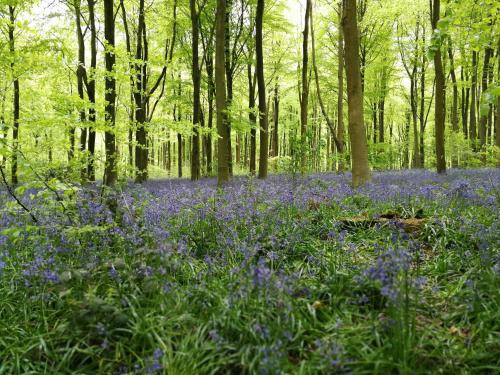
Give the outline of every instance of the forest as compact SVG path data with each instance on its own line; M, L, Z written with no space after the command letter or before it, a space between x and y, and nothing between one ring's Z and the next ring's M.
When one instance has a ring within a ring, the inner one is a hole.
M492 374L500 372L500 219L500 1L491 0L0 0L0 374Z

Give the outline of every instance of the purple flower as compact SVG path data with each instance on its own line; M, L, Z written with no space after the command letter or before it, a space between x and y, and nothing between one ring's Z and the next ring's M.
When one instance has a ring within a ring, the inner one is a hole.
M43 272L43 276L45 280L49 282L56 283L60 280L59 279L58 274L51 270L46 270Z
M163 357L164 354L162 350L158 348L158 349L155 350L153 354L153 358L154 360L158 360Z

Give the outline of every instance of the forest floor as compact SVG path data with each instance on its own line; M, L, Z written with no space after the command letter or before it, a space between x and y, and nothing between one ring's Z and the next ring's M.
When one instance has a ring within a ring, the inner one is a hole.
M135 374L157 373L180 374L262 374L407 373L480 374L500 372L500 237L499 233L500 169L453 170L443 177L428 171L376 172L373 183L355 191L349 186L350 175L271 176L267 181L237 178L221 192L213 179L193 183L185 180L157 180L141 186L126 185L112 199L118 204L115 216L111 213L97 188L78 188L53 181L36 189L21 187L15 191L35 219L16 204L4 190L0 190L0 374Z

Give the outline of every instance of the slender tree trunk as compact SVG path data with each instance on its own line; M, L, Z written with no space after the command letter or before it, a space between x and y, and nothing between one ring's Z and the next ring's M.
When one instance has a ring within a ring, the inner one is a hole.
M454 63L454 59L452 47L450 41L450 45L448 48L448 54L450 62L450 74L452 82L453 88L453 96L451 112L451 121L452 129L455 133L459 131L458 110L458 85L457 80Z
M106 123L105 140L105 146L106 160L104 176L104 183L108 186L112 186L116 183L117 177L117 161L116 152L115 123L116 111L115 107L116 97L116 79L113 72L116 59L114 50L115 44L115 25L113 0L104 0L104 12L105 56L106 75L105 82L105 119Z
M476 114L477 90L478 68L478 54L476 51L472 51L472 67L473 71L472 75L471 94L470 110L469 133L469 139L471 140L474 150L477 150L476 142L477 138L476 129Z
M274 135L273 136L273 141L272 145L273 153L274 158L279 156L279 105L280 101L279 96L279 84L276 80L274 91L273 106L273 121L274 125L273 130Z
M147 119L146 105L147 69L147 50L145 38L146 32L144 9L144 0L139 0L139 13L136 38L136 56L135 54L136 64L135 68L136 74L134 95L135 105L136 135L135 161L136 173L136 182L141 183L147 180L148 176L148 156L147 131L145 127Z
M363 103L363 95L361 85L360 60L359 57L359 34L357 22L356 5L356 0L344 0L343 31L345 38L345 60L347 80L348 101L349 123L349 132L351 140L352 166L352 183L354 187L360 186L370 181L371 177L368 161L368 155L366 133L364 124Z
M200 167L200 138L199 129L200 123L201 103L200 99L201 91L201 71L199 61L199 14L196 8L196 0L190 0L190 7L192 30L192 70L193 92L193 136L192 143L191 166L191 180L195 181L199 179L201 174Z
M438 48L434 54L434 64L436 80L435 117L435 136L436 158L437 173L446 173L445 144L444 137L445 129L446 107L446 85L441 52L441 48ZM440 18L440 0L433 0L431 12L432 14L432 22L433 30L437 30L437 25Z
M130 35L128 25L126 12L124 4L124 0L120 0L120 6L122 10L122 18L125 34L126 47L127 53L127 57L129 60L129 80L130 96L129 100L130 104L129 115L128 143L128 160L129 166L134 166L134 131L133 133L134 121L135 104L134 97L134 79L132 73L133 69L133 65L130 60L132 57L132 53Z
M373 132L372 136L373 140L373 143L376 144L377 142L377 131L378 125L377 106L377 101L373 102L371 106L372 108L372 114L373 128L372 126Z
M14 185L18 184L18 175L17 171L18 167L19 132L20 106L20 88L19 79L15 70L16 69L15 62L15 38L14 31L15 33L16 14L15 16L16 8L17 7L9 5L9 20L10 22L8 27L9 45L9 51L10 51L12 60L10 66L13 79L13 123L12 140L13 138L12 146L11 169L11 176L12 184Z
M206 67L208 79L208 125L209 131L205 138L206 144L206 161L207 173L209 176L212 172L212 138L211 133L213 126L213 114L214 104L215 86L213 74L213 57L211 52L206 61Z
M413 150L413 162L412 164L414 168L420 168L420 161L418 139L418 128L417 124L418 120L418 103L417 105L418 97L417 99L418 87L417 66L415 60L415 64L412 71L411 79L410 96L412 117L413 133Z
M217 0L216 21L216 44L215 71L216 97L217 120L218 142L217 150L218 156L218 185L222 187L229 179L229 165L228 161L229 157L228 143L229 133L227 125L226 112L227 105L226 100L225 63L225 29L226 7L226 0Z
M340 172L344 171L344 150L345 146L344 137L344 96L344 40L342 26L342 1L339 5L339 10L338 45L338 83L337 106L337 138L338 140L337 149L339 157L338 170ZM332 136L334 136L335 132L332 132Z
M77 89L79 97L82 102L85 100L84 88L84 84L86 80L85 57L85 44L83 34L81 28L81 0L75 0L75 11L76 29L78 48L78 66L76 71L77 81ZM87 146L87 128L85 127L86 119L86 111L82 108L79 112L81 125L80 132L80 152L85 153ZM87 178L86 162L81 170L81 178L84 182Z
M252 67L251 63L248 63L247 67L249 98L249 121L251 126L250 135L250 174L255 176L256 172L256 125L255 102L256 80L256 75L252 73Z
M97 32L95 20L95 0L88 0L90 29L91 35L90 42L91 52L90 56L91 60L90 67L90 72L88 80L87 92L90 103L89 113L89 117L90 124L88 132L88 144L89 158L87 168L87 176L90 181L95 181L95 150L96 134L95 130L96 116L96 87L95 76L97 65Z
M177 134L178 150L178 173L178 177L181 178L182 178L183 174L183 170L182 172L183 166L183 139L181 134L179 133Z
M425 101L426 79L426 70L427 60L425 48L425 33L426 29L424 25L422 25L422 49L421 53L422 63L420 75L420 114L419 118L420 122L419 137L419 147L420 167L423 168L425 167L425 145L424 138L427 119L425 111Z
M5 121L5 104L6 96L5 91L4 93L1 97L1 102L0 100L1 105L0 112L0 144L2 144L5 148L7 145L8 129L6 124ZM4 155L0 157L0 167L5 167L6 159L7 161L7 157L8 156Z
M264 0L258 0L257 4L256 21L256 69L258 89L259 107L260 142L259 167L258 177L261 179L267 178L268 170L268 143L269 139L268 126L268 117L266 97L266 89L264 73L263 42L263 27L264 5Z
M465 138L468 139L468 110L470 91L469 87L466 88L464 84L469 79L464 73L464 68L462 65L461 70L461 80L463 84L461 92L461 104L462 126L462 130Z
M303 36L302 51L302 75L301 86L302 88L300 104L301 144L301 172L305 174L306 164L306 136L308 117L309 85L308 78L309 70L308 66L309 56L308 46L309 38L309 28L310 14L312 7L312 0L306 0L306 6Z
M226 90L226 104L227 108L231 109L233 98L233 79L231 45L231 13L233 5L233 0L226 0L225 21L225 38L224 42L225 58ZM225 125L227 128L227 152L229 176L233 176L232 147L232 139L231 135L232 121L231 114L227 112L225 119Z
M488 112L483 112L485 113L480 113L479 128L479 137L480 149L483 154L483 162L486 162L486 158L485 149L487 142L487 134ZM488 88L488 79L490 63L490 59L492 55L492 50L489 46L485 51L483 67L482 78L482 95L486 95Z
M458 86L456 74L455 69L453 51L451 41L448 48L448 55L450 62L450 73L452 81L453 89L453 93L451 113L451 125L453 133L459 133L458 104ZM452 150L452 167L458 167L458 150Z
M384 137L385 117L385 97L383 97L379 99L378 107L379 115L379 122L378 120L379 125L378 134L380 143L384 143L385 139Z
M495 144L500 150L500 96L497 96L495 115ZM497 66L497 87L500 86L500 63L498 63ZM497 56L499 52L500 54L500 41L499 39L498 45ZM497 167L500 167L500 158L497 158L497 164L496 162Z

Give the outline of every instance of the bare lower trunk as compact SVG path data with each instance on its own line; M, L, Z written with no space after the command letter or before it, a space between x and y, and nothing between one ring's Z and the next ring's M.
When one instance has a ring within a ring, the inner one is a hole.
M266 97L266 89L264 73L263 56L263 27L264 5L264 0L258 0L256 18L256 68L258 88L259 108L260 141L259 168L258 176L261 180L267 178L268 170L268 143L269 139L268 126L268 117Z
M227 109L226 96L225 67L225 26L226 4L226 0L217 0L216 21L216 44L215 71L216 97L217 119L218 145L217 144L218 162L218 185L222 187L229 179L229 165L228 161L230 153L228 149L229 141L228 142L229 134L226 118L226 107Z
M115 26L113 0L104 0L104 13L105 43L107 47L105 51L105 64L106 68L105 89L105 119L106 123L105 142L105 149L106 157L104 177L104 183L108 186L112 186L116 183L117 177L116 141L114 132L116 111L115 107L116 97L116 80L114 76L115 55L114 51L115 41Z
M18 165L19 132L20 104L20 90L19 79L15 70L14 58L10 65L11 70L14 78L13 83L13 119L12 142L11 171L11 176L12 184L15 185L18 183L18 172L17 174ZM15 13L17 7L9 5L9 11L10 21L8 29L9 41L9 49L11 54L15 55L15 34L14 36L16 18Z
M347 81L349 122L349 132L351 140L352 166L352 183L354 187L360 186L370 181L371 177L368 161L368 155L366 134L364 122L363 105L363 98L361 80L359 50L359 34L357 22L356 5L356 0L344 0L343 31L345 38L345 58Z
M446 92L445 77L442 60L441 50L439 47L434 54L434 64L436 80L435 117L435 141L436 163L437 173L446 173L445 147L444 140L445 127L446 107ZM432 21L433 29L436 30L438 22L440 18L440 0L433 0L432 13Z

